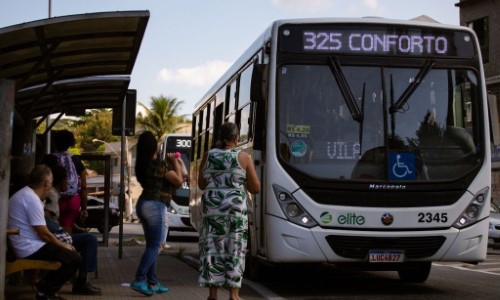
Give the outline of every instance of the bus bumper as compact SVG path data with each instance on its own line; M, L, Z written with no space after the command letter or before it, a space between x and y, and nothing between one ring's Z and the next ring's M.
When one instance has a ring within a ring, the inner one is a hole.
M194 230L190 222L189 207L182 206L178 205L172 200L170 206L167 210L167 219L169 230L176 231L189 231Z
M331 229L316 227L311 229L298 226L280 218L270 216L266 227L267 249L267 257L270 262L305 262L354 263L367 262L369 250L401 250L405 252L410 252L404 246L398 247L390 242L403 239L416 251L426 246L419 243L423 239L440 238L444 242L428 255L414 258L407 258L406 261L445 261L478 262L486 259L488 236L488 220L484 219L473 226L460 230L453 228L441 230L411 231L371 231ZM345 237L352 238L353 243L340 249L333 244L333 236L340 238ZM344 253L358 252L358 257L350 257ZM371 249L370 243L379 244ZM366 249L359 249L366 244Z

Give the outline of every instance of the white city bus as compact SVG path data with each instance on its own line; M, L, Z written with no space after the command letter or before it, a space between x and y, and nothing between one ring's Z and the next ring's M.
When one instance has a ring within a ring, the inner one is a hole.
M190 220L189 213L189 175L180 187L171 192L172 196L167 212L169 230L174 231L188 231L193 230ZM180 157L189 171L191 151L191 135L177 133L175 134L167 134L163 139L160 147L162 156L165 157L166 153L179 152L181 156Z
M241 132L239 148L252 154L262 185L262 193L253 196L251 204L249 248L247 270L252 276L261 263L344 263L373 269L396 270L403 281L422 282L428 279L432 261L457 261L475 263L486 258L490 193L490 140L484 79L480 52L475 34L469 28L422 22L364 18L360 19L300 19L275 21L250 47L196 105L193 117L193 150L191 162L191 220L196 229L200 225L202 191L197 187L196 174L203 153L214 146L219 126L226 121L236 122Z

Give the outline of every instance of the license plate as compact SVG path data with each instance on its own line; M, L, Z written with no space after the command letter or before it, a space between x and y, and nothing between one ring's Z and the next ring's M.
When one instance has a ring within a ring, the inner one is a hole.
M404 262L405 256L404 257L404 252L399 250L370 250L369 253L369 262L374 263L399 263Z

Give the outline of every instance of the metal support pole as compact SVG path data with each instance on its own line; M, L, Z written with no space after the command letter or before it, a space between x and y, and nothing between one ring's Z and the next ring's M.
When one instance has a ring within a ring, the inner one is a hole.
M126 98L124 98L122 104L121 140L121 152L120 159L121 157L120 170L120 185L119 218L119 250L118 257L122 259L123 253L123 214L125 202L125 183L124 178L126 159L125 129L126 107Z
M10 177L12 144L12 137L14 114L14 94L15 86L14 81L8 80L0 79L0 135L3 141L0 145L0 236L1 240L0 245L0 299L3 299L5 284L5 258L7 233L6 235L8 213Z

